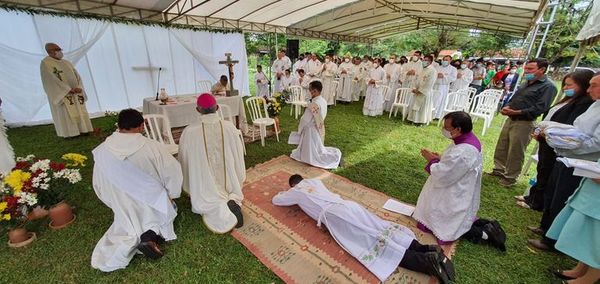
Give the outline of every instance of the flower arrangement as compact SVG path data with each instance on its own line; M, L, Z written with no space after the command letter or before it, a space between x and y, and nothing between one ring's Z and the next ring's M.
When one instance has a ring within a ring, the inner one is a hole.
M54 162L48 159L38 159L33 155L29 155L25 157L17 157L17 162L12 171L1 177L0 188L0 222L10 228L18 227L26 221L28 213L36 206L49 207L55 204L63 199L65 190L66 190L82 180L78 167L85 167L86 156L74 153L69 153L61 156L67 163Z
M265 97L265 100L267 104L267 111L270 117L276 117L281 113L282 109L285 104L285 100L282 94L280 93L276 93L271 97L269 98Z

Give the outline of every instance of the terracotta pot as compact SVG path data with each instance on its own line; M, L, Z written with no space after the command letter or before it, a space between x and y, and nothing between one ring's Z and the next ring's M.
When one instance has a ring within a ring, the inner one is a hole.
M63 201L50 208L49 215L51 219L50 226L57 229L65 227L73 221L75 217L74 216L70 205Z
M47 217L49 213L48 210L41 208L43 207L37 206L28 214L28 219L30 220L34 220L41 219Z
M8 233L9 242L13 244L21 243L25 241L30 238L30 236L25 228L17 228L10 230Z

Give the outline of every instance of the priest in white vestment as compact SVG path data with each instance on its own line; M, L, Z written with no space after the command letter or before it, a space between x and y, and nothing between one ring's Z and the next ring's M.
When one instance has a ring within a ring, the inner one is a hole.
M457 71L457 79L451 84L450 89L451 92L455 92L459 90L468 88L470 84L473 80L473 71L468 68L467 69L467 64L460 61L459 62L459 67Z
M401 267L434 276L442 283L449 283L454 280L454 271L452 263L441 251L440 247L429 245L422 245L417 241L413 232L406 227L382 219L369 211L354 201L342 199L339 195L329 191L319 179L304 179L298 175L291 175L289 185L293 188L280 192L272 198L273 205L286 206L298 205L305 213L316 221L318 227L324 227L344 250L355 258L380 280L384 282L397 268Z
M396 90L400 87L400 79L401 65L396 62L397 58L396 54L392 54L389 59L389 63L384 66L384 70L386 74L385 84L390 88L385 98L384 110L389 112L394 102Z
M280 50L277 55L277 59L273 62L272 67L271 67L275 77L275 81L274 92L281 92L283 89L281 82L281 79L284 75L285 70L291 69L292 67L291 61L286 55L285 57L285 52L284 50Z
M423 69L421 59L421 51L415 51L411 57L409 62L402 65L401 73L402 73L401 79L403 88L415 88L417 84L417 78L420 73Z
M363 107L363 115L372 116L377 116L383 114L384 96L380 87L384 82L386 74L382 67L380 65L380 59L376 58L373 64L373 69L370 70L369 75L366 79L367 85L368 85L365 99Z
M289 144L298 145L298 147L292 151L290 157L296 160L318 167L326 169L335 169L339 166L341 159L341 152L338 148L324 146L325 132L325 126L324 121L327 114L327 103L321 94L323 88L321 82L314 81L309 84L309 89L311 101L306 108L298 126L298 132L291 132L288 142Z
M0 114L0 174L6 174L10 172L16 164L14 155L14 151L8 139L6 132L7 128L5 126L5 122L1 111ZM3 101L0 98L0 107Z
M176 239L173 223L177 213L172 199L180 197L183 176L179 163L162 145L143 136L144 120L140 112L133 109L127 109L119 112L118 123L119 131L114 133L92 151L94 157L93 186L95 193L104 204L109 207L114 215L113 223L98 242L93 251L91 259L92 267L107 272L125 268L138 250L152 259L160 258L163 254L159 247L162 242Z
M463 237L468 240L478 243L486 242L505 251L504 244L506 237L498 222L478 219L477 215L480 205L480 195L483 166L483 156L481 150L481 143L472 131L472 120L466 112L458 111L449 113L444 116L443 136L454 141L441 155L426 149L421 149L421 154L428 162L425 169L430 175L422 189L413 216L418 222L418 226L421 230L433 233L438 239L438 244L447 244Z
M361 64L360 58L357 57L353 59L352 74L353 74L352 83L351 90L352 88L352 101L359 101L361 96L362 96L362 91L364 87L366 90L366 83L364 82L365 74L365 73Z
M337 73L338 66L331 60L331 56L327 55L325 58L325 62L321 66L321 73L320 71L322 82L323 87L322 96L326 101L328 105L333 105L334 103L336 90L334 86L335 77Z
M457 76L457 69L449 63L452 61L452 56L446 55L440 65L436 69L437 73L437 77L436 81L434 85L434 90L437 90L437 95L435 98L434 104L435 112L433 116L434 119L439 119L442 117L444 109L445 109L448 101L448 95L451 82L452 83L456 80Z
M307 76L311 79L315 78L319 78L321 77L322 65L317 56L315 53L312 53L310 59L307 63L304 70Z
M352 96L354 92L353 87L353 80L355 76L355 70L354 65L351 61L351 56L348 52L344 57L344 61L339 65L338 70L339 82L337 94L338 94L337 100L348 103L352 101Z
M308 102L310 98L309 92L309 88L310 78L309 78L305 75L305 71L302 69L298 69L298 76L293 78L292 83L292 85L302 87L302 98L304 98L304 100Z
M190 196L193 213L202 214L203 220L208 229L216 233L227 233L235 227L240 227L244 224L241 209L243 197L241 189L245 178L245 166L242 142L239 137L239 131L231 122L220 119L217 113L218 106L215 98L208 94L201 94L197 100L197 110L201 113L200 120L186 127L181 135L178 158L181 164L184 177L183 188Z
M40 70L43 87L48 97L49 104L54 123L56 134L60 137L71 137L78 136L83 133L91 133L93 129L91 122L85 103L88 99L79 74L71 62L63 58L62 49L57 45L53 43L47 43L45 46L48 56L43 59L40 66Z
M282 83L283 90L288 90L291 85L292 85L294 80L293 76L291 76L291 73L289 69L287 70L285 70L284 75L281 80L281 85Z
M226 96L226 91L230 89L229 88L228 79L226 75L221 75L219 81L214 84L211 88L211 94L215 96Z
M360 97L366 97L367 90L368 86L367 82L368 82L370 74L370 72L373 68L373 62L366 54L363 58L362 62L360 64L362 68L361 69L361 75L363 79L363 85L361 85L360 90Z
M433 96L433 87L437 77L437 71L431 64L432 57L428 55L422 60L423 69L418 75L417 83L412 91L413 96L408 108L408 120L420 126L428 123L432 120Z
M269 81L266 75L263 73L261 65L257 65L257 71L255 75L254 74L254 79L256 83L256 96L259 97L269 97Z

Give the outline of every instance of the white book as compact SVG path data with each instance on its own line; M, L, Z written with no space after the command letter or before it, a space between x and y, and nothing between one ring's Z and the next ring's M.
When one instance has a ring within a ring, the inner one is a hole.
M557 160L563 163L568 167L574 168L574 172L573 175L578 176L589 178L600 178L600 165L596 162L579 159L566 158L562 157L561 158L557 158Z
M384 209L397 213L407 216L411 216L413 213L415 209L415 207L392 199L388 199L383 206Z

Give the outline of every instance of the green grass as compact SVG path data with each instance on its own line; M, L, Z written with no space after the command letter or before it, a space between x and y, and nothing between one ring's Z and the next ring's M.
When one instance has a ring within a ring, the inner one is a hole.
M110 273L103 273L91 268L90 257L94 246L112 222L112 212L97 199L91 187L91 161L84 170L84 188L70 192L67 200L76 207L77 220L71 227L58 231L47 230L47 220L27 225L38 233L38 239L29 248L21 249L0 249L0 259L4 260L0 268L0 283L57 282L122 282L133 283L142 282L165 283L185 282L206 283L264 283L281 282L277 276L264 266L230 235L214 235L206 229L199 215L192 214L189 200L184 196L177 200L179 213L174 225L179 238L166 246L166 256L159 261L151 261L136 256L126 269ZM421 128L416 128L398 119L364 117L361 112L362 102L349 105L339 105L330 109L326 122L327 129L326 144L340 148L344 155L345 167L338 169L335 173L409 203L415 203L427 176L423 169L426 161L418 154L421 147L441 152L449 143L434 124ZM573 260L557 254L537 252L527 248L526 239L536 237L525 229L526 225L536 225L541 217L540 213L516 207L512 195L521 194L526 187L528 177L523 177L514 188L508 189L498 186L493 178L484 177L479 215L485 218L499 219L508 234L507 253L501 253L489 247L460 241L454 260L459 283L548 283L551 278L546 268L568 268L574 265ZM35 154L41 157L57 159L65 152L81 152L91 158L90 152L102 139L90 136L66 140L56 137L52 125L10 129L8 135L17 155ZM298 122L289 116L289 107L281 114L282 142L277 143L274 138L267 139L266 147L260 147L260 142L247 145L246 167L248 168L280 155L288 155L294 147L285 143L290 132L296 129ZM482 139L486 171L491 170L493 152L502 122L502 117L496 117L492 126ZM107 128L111 122L107 117L92 120L95 127ZM480 135L482 120L476 123L475 132ZM0 242L6 244L6 234L1 234Z

